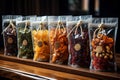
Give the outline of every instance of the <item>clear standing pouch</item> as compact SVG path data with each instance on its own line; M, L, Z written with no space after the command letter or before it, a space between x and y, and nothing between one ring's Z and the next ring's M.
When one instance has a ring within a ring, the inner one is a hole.
M34 54L33 51L32 39L31 34L31 29L29 28L31 28L30 24L30 20L35 17L33 16L24 16L23 15L22 20L19 20L18 18L17 23L17 32L18 46L18 57L20 58L29 59L33 59Z
M17 40L16 27L16 18L21 17L18 15L3 15L2 18L2 23L3 33L2 31L4 42L4 54L8 56L17 56L18 52L17 44Z
M67 36L66 21L66 16L48 16L48 22L49 30L49 34L50 48L50 63L63 64L67 64L68 62L68 54L69 56L68 51L68 43Z
M90 44L91 60L90 68L91 70L102 71L116 71L115 53L115 47L116 37L118 25L118 19L116 18L93 18L92 22L93 23L89 24L89 30Z
M69 65L73 67L86 67L88 68L90 64L90 57L89 42L88 27L88 25L91 21L92 20L92 16L91 15L87 15L85 16L77 16L69 17L67 20L67 30L68 36L67 34L69 44L68 45L69 56L69 60L68 65Z
M40 16L42 17L37 17L35 21L32 21L31 25L32 27L32 36L33 44L34 56L33 60L36 61L47 61L48 63L50 56L50 51L49 40L48 31L48 27L47 16Z

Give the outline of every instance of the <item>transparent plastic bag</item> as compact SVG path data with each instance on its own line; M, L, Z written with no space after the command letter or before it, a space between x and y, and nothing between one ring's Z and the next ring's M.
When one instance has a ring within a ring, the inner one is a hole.
M69 42L68 44L69 48L68 46L69 56L69 60L68 65L72 66L73 67L89 67L90 63L90 57L89 42L88 27L88 23L91 22L92 18L92 17L91 15L88 15L84 16L74 16L70 18L67 19L67 28L68 36L67 34L68 38L68 42Z
M90 44L91 60L90 68L91 70L102 71L116 71L115 53L115 47L116 37L118 25L118 19L116 18L93 18L92 22L89 26L89 30Z
M68 62L68 43L67 36L66 21L66 16L48 16L48 22L49 30L49 34L50 48L50 63L63 64L67 64Z
M31 29L29 28L31 28L30 24L30 20L33 19L34 19L35 16L26 16L22 17L22 20L17 20L17 31L18 45L18 57L21 58L29 59L33 59L34 54L33 51L32 39L31 34Z
M3 15L2 18L2 26L3 30L2 34L3 32L4 46L4 54L10 56L17 56L18 52L17 44L17 40L16 27L16 18L20 17L20 15Z
M32 29L32 36L33 44L34 56L33 60L36 61L49 61L50 55L50 49L49 42L48 29L47 16L40 16L42 17L37 17L35 21L32 21L32 25L31 23Z

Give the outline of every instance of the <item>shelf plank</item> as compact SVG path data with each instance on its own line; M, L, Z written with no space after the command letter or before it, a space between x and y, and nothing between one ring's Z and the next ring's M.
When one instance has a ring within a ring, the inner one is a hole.
M68 73L52 70L43 68L31 66L25 64L21 64L19 63L13 62L2 60L0 60L1 64L0 65L0 70L8 70L8 73L4 74L5 73L0 73L1 76L2 74L4 78L4 75L9 78L11 76L6 76L9 75L11 72L11 74L15 73L14 74L18 73L21 74L19 73L25 74L29 74L27 77L30 75L34 76L32 77L37 77L38 78L39 77L44 79L42 80L80 80L78 79L83 80L97 80L97 79L89 77L78 75ZM42 79L38 79L36 80L40 80ZM16 76L18 76L17 74Z
M6 65L7 66L4 61L15 62L13 63L20 64L30 66L38 68L43 68L44 69L56 71L64 73L68 73L74 75L87 77L95 79L110 79L111 80L116 79L120 79L119 64L120 66L120 55L117 55L117 60L116 58L118 66L118 71L116 72L100 72L90 71L89 69L85 68L75 68L65 65L52 64L47 62L38 62L27 59L23 59L9 56L5 56L2 54L0 54L0 61L4 62L4 64L0 64L0 66ZM11 63L10 65L12 65Z

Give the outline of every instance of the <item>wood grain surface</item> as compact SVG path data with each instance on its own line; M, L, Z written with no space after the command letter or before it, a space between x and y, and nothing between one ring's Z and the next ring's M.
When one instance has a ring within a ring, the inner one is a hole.
M49 79L66 80L95 80L99 79L106 80L114 80L112 79L117 80L115 79L120 80L120 74L119 70L120 60L120 55L117 55L117 56L116 60L118 65L118 69L117 72L100 72L90 71L89 69L85 68L73 68L69 66L65 65L49 64L51 63L45 62L35 62L31 60L18 58L15 57L5 56L2 54L0 54L0 72L1 70L0 76L1 76L13 79L11 75L11 77L9 76L5 76L5 74L13 74L15 76L19 76L23 78L22 80L24 80L24 78L30 80L27 78L34 79L38 78L39 80L43 79L44 80Z

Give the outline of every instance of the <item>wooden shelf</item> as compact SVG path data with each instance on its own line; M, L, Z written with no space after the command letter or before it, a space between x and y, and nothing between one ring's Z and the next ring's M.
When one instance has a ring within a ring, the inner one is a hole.
M1 61L0 67L2 68L6 68L15 69L15 71L17 70L28 72L30 72L29 69L28 71L26 70L27 68L24 69L24 70L20 68L17 68L19 64L20 65L21 65L22 68L22 65L26 65L28 68L28 70L31 66L32 67L36 68L35 71L37 68L37 71L40 71L41 69L45 69L47 70L46 73L45 74L47 73L48 74L47 72L48 71L49 73L50 75L47 75L42 75L48 77L53 78L53 75L52 75L50 74L53 74L54 74L54 77L54 78L59 79L57 78L60 77L59 73L57 77L55 77L55 75L56 74L52 73L55 72L53 71L62 73L63 77L61 77L61 79L64 78L66 79L71 78L75 79L75 77L74 76L80 77L78 79L81 77L81 78L85 77L83 78L90 79L107 79L111 80L116 79L120 79L120 55L118 54L117 53L117 57L116 61L117 59L118 68L117 72L100 72L90 71L89 69L85 68L73 68L69 66L65 65L52 64L47 62L36 62L31 60L18 58L9 56L5 56L2 54L0 54L0 63ZM43 74L37 73L35 73L34 68L33 71L31 68L30 70L34 72L31 72L32 74L38 74L39 76ZM72 75L70 74L75 75L71 77L69 76L70 77L66 76L66 78L64 74L70 75ZM15 65L16 65L17 63L17 67L13 66ZM51 71L49 71L49 70L53 70Z

